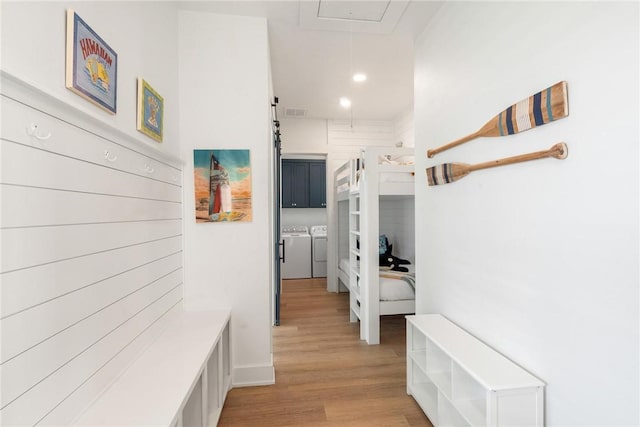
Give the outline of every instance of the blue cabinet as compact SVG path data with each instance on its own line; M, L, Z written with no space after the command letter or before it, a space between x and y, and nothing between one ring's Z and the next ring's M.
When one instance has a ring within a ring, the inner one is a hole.
M309 166L307 162L295 160L282 160L282 208L305 208L309 207L309 194L308 190L309 176Z
M325 161L309 161L309 208L326 208L326 166Z
M324 160L282 159L282 208L326 208L326 166Z

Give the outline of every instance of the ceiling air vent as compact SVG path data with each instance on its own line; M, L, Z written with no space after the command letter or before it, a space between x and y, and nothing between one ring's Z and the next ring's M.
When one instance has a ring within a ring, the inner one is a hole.
M301 118L306 116L307 110L303 109L295 108L285 108L284 113L285 117L296 118Z

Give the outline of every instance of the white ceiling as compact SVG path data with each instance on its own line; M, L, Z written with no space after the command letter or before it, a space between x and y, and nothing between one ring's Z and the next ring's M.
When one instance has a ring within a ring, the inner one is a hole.
M278 115L285 118L285 108L306 110L306 118L373 120L388 120L409 109L413 103L413 41L441 6L442 2L397 0L303 0L299 1L180 1L180 8L224 14L267 17L268 23L274 91L279 100ZM367 82L354 83L350 77L356 72L367 73ZM345 96L352 100L351 112L339 106L339 98Z

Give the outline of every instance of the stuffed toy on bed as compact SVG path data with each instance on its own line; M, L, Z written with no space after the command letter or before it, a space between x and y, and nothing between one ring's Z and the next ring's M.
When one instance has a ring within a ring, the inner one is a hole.
M408 268L400 266L402 265L411 264L408 260L401 259L393 255L392 254L392 244L390 244L385 234L379 236L379 266L390 267L391 270L403 272L409 272Z

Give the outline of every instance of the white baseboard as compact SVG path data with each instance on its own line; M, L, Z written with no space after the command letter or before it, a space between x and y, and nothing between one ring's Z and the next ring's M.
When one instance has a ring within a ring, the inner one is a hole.
M232 374L232 387L242 387L266 385L270 385L275 384L275 370L273 365L252 366L234 367Z

